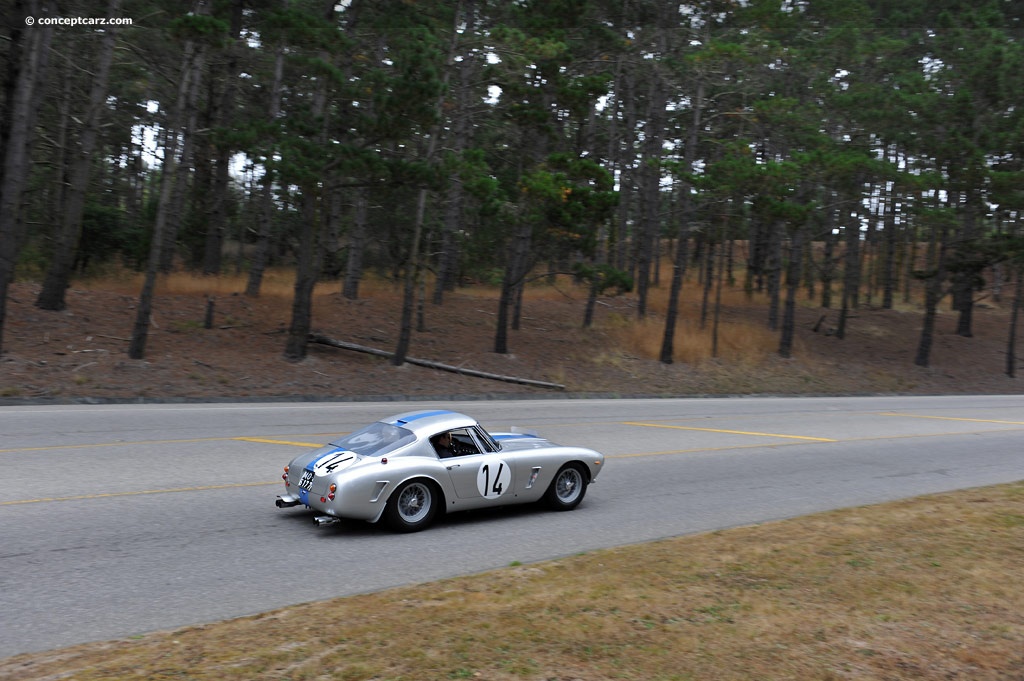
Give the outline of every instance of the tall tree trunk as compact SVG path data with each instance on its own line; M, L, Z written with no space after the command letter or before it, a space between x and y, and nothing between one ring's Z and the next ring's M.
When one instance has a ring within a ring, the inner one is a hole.
M204 52L193 41L187 41L185 45L178 90L172 113L167 122L168 130L163 154L159 203L151 240L149 255L142 289L139 298L128 353L131 359L142 359L145 355L156 281L163 258L165 234L172 208L172 201L177 178L179 134L187 135L187 131L182 129L182 123L185 119L185 109L192 91L198 87ZM201 10L205 8L205 1L197 4Z
M415 300L416 284L420 275L420 264L419 253L428 193L427 189L421 189L418 194L414 220L414 230L409 257L406 267L404 279L403 296L398 343L391 359L391 365L396 366L402 366L405 362L411 340L412 322ZM431 136L428 159L432 153L437 130Z
M256 216L257 233L250 260L245 295L249 297L259 297L270 249L270 236L272 232L276 209L273 197L272 182L268 177L266 171L264 177L261 181L259 203Z
M700 319L700 327L702 331L706 328L711 292L713 288L715 269L715 259L717 254L718 242L714 239L708 239L706 242L706 250L703 269L704 273L704 278L702 290L702 295Z
M688 217L684 214L681 218L683 223L680 227L676 241L676 250L673 260L673 270L664 330L659 359L662 363L671 364L674 360L674 341L678 317L680 296L688 258L688 246L689 242L688 227ZM683 200L688 203L689 197Z
M528 264L530 244L532 240L532 226L525 218L520 218L516 230L510 250L509 259L503 278L499 300L494 352L498 354L508 354L508 332L510 323L509 315L516 298L517 293L529 268Z
M633 216L636 149L637 99L635 95L635 69L622 67L622 59L618 62L619 76L616 81L615 91L616 95L615 111L612 115L612 128L609 134L609 156L618 172L618 181L622 189L617 211L613 221L612 242L608 259L618 270L628 270L630 276L636 278L636 261L628 252L635 247L635 234L631 233Z
M715 299L713 313L712 336L712 348L711 352L712 358L717 358L719 354L718 350L719 344L719 332L722 308L721 302L724 282L726 275L726 264L727 256L724 250L724 243L719 261L719 266L717 270L717 280L715 286ZM721 237L724 240L726 232L726 225L723 221L723 227ZM731 248L731 239L729 242Z
M777 222L773 220L770 224L769 243L769 248L767 260L767 284L769 300L768 321L768 328L774 331L779 328L779 313L781 293L783 257L782 236L782 230Z
M921 333L917 350L915 357L914 364L923 367L928 367L930 363L930 354L933 344L938 302L940 297L938 289L941 285L936 279L935 281L929 281L925 293L925 309Z
M789 259L786 271L786 294L781 332L778 354L784 358L791 358L795 329L795 320L796 300L800 277L800 265L803 248L804 228L801 224L796 229L790 242Z
M833 284L835 277L835 269L836 259L834 255L835 251L836 238L833 228L835 211L827 211L824 235L823 260L821 272L822 285L820 303L821 308L829 309L832 307L833 289Z
M72 105L77 106L81 98L74 96L78 93L73 90L73 82L78 74L66 65L63 71L60 100L56 107L59 118L59 122L55 135L56 158L54 162L54 183L45 202L48 213L47 222L56 228L53 237L52 258L56 258L61 236L61 230L66 214L67 197L74 163L74 151L68 139L76 139L72 130L72 117L75 116L75 123L80 125L81 111L72 111Z
M688 255L689 231L692 209L691 184L683 180L681 188L679 221L676 236L676 246L666 319L659 359L663 363L673 363L675 333L678 316L679 302ZM696 159L699 132L702 122L705 88L703 77L698 82L693 104L691 124L686 140L683 160L685 169L688 173Z
M458 274L459 252L456 234L461 230L463 198L464 194L462 184L458 177L454 175L449 178L444 220L442 220L438 264L432 302L437 305L442 305L445 291L454 291Z
M224 141L220 140L216 146L212 192L212 206L206 221L206 230L202 268L203 274L214 275L221 273L224 239L227 227L227 197L230 179L230 164L232 151ZM211 80L218 79L222 88L220 95L214 102L212 125L216 127L228 127L236 112L235 101L238 80L239 38L242 28L243 0L233 0L231 9L230 32L225 50L227 57L219 75L211 74Z
M660 201L661 163L663 132L663 120L666 101L666 96L660 78L654 73L648 95L649 101L645 130L643 161L639 173L639 193L641 198L640 227L637 237L637 316L642 319L646 316L648 292L652 278L653 262L655 255L655 242L660 227L661 211Z
M179 125L167 131L167 135L181 136L180 152L176 163L170 172L171 190L171 197L166 206L162 201L158 210L166 211L164 226L161 231L162 243L160 254L159 272L167 274L172 271L177 250L178 236L184 216L186 199L189 182L196 164L194 160L195 135L193 133L197 128L197 104L201 83L201 74L205 57L205 47L200 46L201 61L196 62L194 82L186 96L185 112L179 120Z
M893 309L895 291L898 285L896 261L897 229L897 215L898 195L895 182L891 182L887 190L887 200L885 206L884 227L883 282L883 292L882 309ZM894 149L890 161L895 164L900 161Z
M914 362L917 366L928 367L930 363L930 354L934 340L934 335L938 304L942 296L941 292L945 276L945 267L948 233L945 223L939 230L933 229L932 242L930 248L929 269L933 272L926 282L925 291L925 309L922 329ZM936 244L936 231L940 233Z
M1022 304L1024 304L1024 268L1015 266L1016 280L1007 347L1006 373L1011 379L1015 377L1016 356L1015 358L1016 335L1019 313Z
M408 353L411 337L413 312L418 279L421 275L420 256L421 242L429 192L426 188L421 188L418 195L414 220L412 241L408 263L406 270L399 338L395 351L391 359L391 365L402 366ZM457 46L460 34L459 27L462 20L462 3L458 2L454 11L454 17L448 53L446 56L441 91L434 105L437 122L431 128L424 160L428 165L433 163L437 146L437 140L441 133L442 111L452 70L454 66Z
M518 331L521 325L521 320L525 290L525 277L531 268L523 267L523 276L520 280L514 291L513 304L513 312L511 322L511 329Z
M459 241L456 235L461 232L463 220L463 208L465 200L465 190L458 173L452 173L448 180L444 217L441 226L440 249L437 272L432 302L436 305L442 305L445 292L454 291L457 283L459 260ZM459 154L469 146L471 130L469 116L462 112L470 105L470 77L469 60L463 60L453 65L458 71L459 78L454 90L454 99L457 105L454 119L451 125L452 131L451 140L448 146L453 154ZM472 3L468 3L467 16L472 14Z
M842 306L836 334L837 338L844 339L850 310L859 307L860 263L860 231L858 226L855 222L844 227L846 242L846 250L844 256L844 272L842 298Z
M245 294L250 297L258 297L269 255L271 236L277 212L277 208L273 196L273 188L274 176L265 168L261 182L261 188L257 235L250 266ZM282 94L285 50L280 43L275 50L275 60L266 120L272 124L277 119L280 112ZM283 4L286 8L289 0L283 0Z
M302 222L293 297L292 311L284 357L289 360L296 361L304 359L307 355L308 339L311 330L312 308L312 298L319 272L320 250L319 238L321 222L321 218L318 214L319 197L314 190L307 187L302 196Z
M604 290L605 276L605 267L609 266L608 220L598 227L596 252L594 260L594 267L590 282L582 327L586 330L592 326L598 295Z
M69 284L81 235L84 206L93 162L93 155L99 130L101 111L104 107L108 88L108 78L115 44L116 26L107 26L100 44L96 67L79 138L77 151L71 154L71 167L60 231L54 254L35 304L39 308L49 310L63 310L66 306L65 292ZM109 0L107 16L112 18L117 16L121 0Z
M8 288L13 278L21 240L22 224L20 207L31 159L34 114L44 79L54 27L47 25L26 26L25 17L38 18L57 15L54 3L46 0L17 0L11 16L15 19L8 50L8 69L4 83L2 116L0 120L0 352L2 347Z
M961 268L953 277L952 283L954 307L959 313L956 332L960 337L973 337L973 319L975 280L980 272L972 266ZM977 237L977 220L979 199L973 189L964 193L964 209L963 230L960 240L966 249L973 250L975 241Z
M349 232L349 238L346 271L342 293L346 299L354 300L358 299L359 287L363 273L363 258L366 246L366 236L368 221L368 192L364 187L356 190L353 222Z
M592 325L600 284L602 277L600 273L595 271L591 279L586 302L584 316L582 324L582 328L589 329Z
M326 200L322 193L328 183L325 177L323 183L310 181L301 187L302 200L300 237L293 295L292 311L284 357L289 360L298 361L307 357L308 340L312 324L313 295L316 282L320 274L323 250L321 240L324 225L328 218L323 214L329 212L324 206ZM318 77L318 85L313 94L310 110L312 119L321 124L315 140L322 145L327 143L327 88L326 79ZM333 17L336 11L334 3L330 2L324 12L328 18ZM321 51L321 59L326 63L331 63L331 56L325 51Z

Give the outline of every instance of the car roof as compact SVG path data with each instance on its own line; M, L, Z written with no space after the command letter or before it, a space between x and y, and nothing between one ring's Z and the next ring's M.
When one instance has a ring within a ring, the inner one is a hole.
M402 427L413 432L419 438L424 438L451 429L477 425L476 420L463 414L448 410L419 410L404 413L382 419L383 423Z

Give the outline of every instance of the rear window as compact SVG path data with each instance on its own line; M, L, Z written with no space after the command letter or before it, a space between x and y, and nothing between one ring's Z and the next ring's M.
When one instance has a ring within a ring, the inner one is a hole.
M362 429L330 443L331 445L352 451L362 456L371 456L378 457L383 456L415 440L414 434L410 431L400 427L380 422L376 422Z

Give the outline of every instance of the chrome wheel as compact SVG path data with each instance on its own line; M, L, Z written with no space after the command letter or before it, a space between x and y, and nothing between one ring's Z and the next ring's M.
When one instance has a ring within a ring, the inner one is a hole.
M431 523L438 509L437 501L438 497L434 486L427 480L413 480L401 485L392 496L385 511L385 520L392 529L401 532L414 532L425 528Z
M397 500L398 513L403 520L409 523L416 523L421 521L429 514L432 504L432 494L428 486L422 483L411 483L402 489Z
M546 500L551 507L557 510L570 510L576 507L582 500L585 494L587 486L587 480L583 471L576 464L568 464L558 472L546 495Z

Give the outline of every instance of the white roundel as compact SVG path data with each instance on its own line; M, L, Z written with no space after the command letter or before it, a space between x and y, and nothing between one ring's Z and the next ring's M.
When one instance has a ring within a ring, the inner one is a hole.
M492 460L483 463L478 470L477 481L477 487L480 494L486 498L499 498L511 485L511 472L509 467L504 461Z
M332 473L339 472L352 465L356 459L356 455L352 452L340 448L320 457L314 464L313 469L317 476L328 475Z

